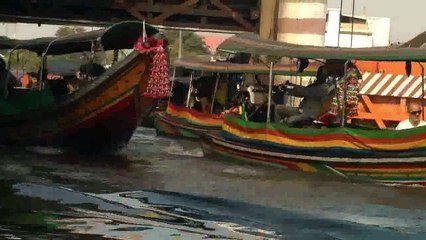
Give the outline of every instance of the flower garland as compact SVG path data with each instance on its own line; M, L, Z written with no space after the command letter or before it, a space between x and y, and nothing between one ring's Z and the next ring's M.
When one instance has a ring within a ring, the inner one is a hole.
M134 45L134 49L138 51L143 54L154 53L151 64L150 69L150 75L147 89L143 96L150 98L156 98L156 99L171 96L171 88L169 78L169 73L166 52L165 47L164 49L165 40L161 38L156 38L153 36L146 38L142 35Z
M339 115L343 110L344 96L346 93L345 113L345 117L352 117L358 114L357 110L359 99L360 84L360 80L362 77L359 71L355 67L351 67L347 72L345 76L340 79L337 83L336 95L333 99L332 103L331 112L336 115ZM344 88L346 83L346 89Z

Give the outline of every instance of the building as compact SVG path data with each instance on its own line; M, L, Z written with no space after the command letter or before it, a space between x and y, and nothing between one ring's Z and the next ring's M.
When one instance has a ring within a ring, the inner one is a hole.
M354 16L353 33L352 35L352 16L344 14L340 17L340 9L328 9L327 12L324 42L324 46L337 47L352 47L356 48L390 46L390 18L382 17ZM219 44L231 35L229 34L223 34L203 33L199 35L203 38L212 55L216 53L216 49ZM339 24L340 26L340 33L339 30Z
M325 34L325 46L338 47L352 47L356 48L371 47L389 46L390 42L390 18L380 17L354 16L353 21L353 35L352 32L352 16L344 14L340 15L340 9L328 9L327 14L327 20ZM339 29L339 24L340 26L340 32Z

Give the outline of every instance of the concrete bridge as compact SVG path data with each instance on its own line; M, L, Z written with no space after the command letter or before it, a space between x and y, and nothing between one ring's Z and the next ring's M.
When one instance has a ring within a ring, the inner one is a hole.
M223 31L258 31L261 37L293 43L312 45L324 45L327 0L0 0L0 22L21 22L45 24L67 24L96 25L100 26L126 20L145 20L149 23L159 26L199 30Z
M0 0L0 22L20 22L46 24L66 24L97 25L101 26L107 24L127 20L146 20L151 24L169 27L219 30L220 31L253 31L257 30L259 22L259 11L258 7L261 0L143 0Z

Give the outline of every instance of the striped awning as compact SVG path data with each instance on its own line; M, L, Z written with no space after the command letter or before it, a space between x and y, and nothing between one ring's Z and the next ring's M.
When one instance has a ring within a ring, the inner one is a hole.
M365 72L363 75L363 80L361 88L360 94L364 95L387 96L409 98L421 98L422 94L422 76L416 75L408 76L401 74L389 74L375 73ZM424 87L426 91L426 83Z

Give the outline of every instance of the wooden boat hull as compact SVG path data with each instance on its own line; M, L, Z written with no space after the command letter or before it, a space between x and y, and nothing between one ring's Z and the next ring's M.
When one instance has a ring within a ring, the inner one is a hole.
M201 136L209 131L215 131L221 130L221 126L204 126L193 124L188 123L183 120L176 117L170 115L165 112L157 112L154 122L154 125L158 132L165 135L175 137L182 137L186 138L197 139L201 137Z
M103 77L98 78L63 101L55 103L40 109L13 116L4 116L0 118L0 144L26 146L30 145L49 146L88 151L109 150L127 143L138 125L155 103L155 100L143 97L148 84L151 56L134 52L124 60L107 70Z
M376 151L366 155L350 154L337 146L344 146L343 142L333 138L333 134L328 136L315 130L303 130L304 133L310 131L318 134L309 136L305 134L303 138L294 134L285 136L290 139L283 140L284 134L280 135L271 128L269 128L266 135L262 135L263 129L256 129L257 124L242 124L238 126L241 132L234 131L237 127L239 120L225 116L224 129L220 134L208 133L205 137L209 149L216 153L229 157L261 163L274 164L293 170L308 172L320 172L343 177L350 180L373 182L383 184L390 184L420 186L426 186L426 158L421 148L404 151ZM422 145L423 140L418 141L416 131L407 131L395 134L405 135L405 142L416 141L418 146ZM398 137L391 140L385 138L386 133L382 130L383 144L398 144ZM282 141L280 145L270 143L280 138ZM326 141L329 147L314 147L319 145ZM349 142L354 143L357 141L346 135ZM421 135L424 129L419 129ZM298 137L301 141L297 142Z

